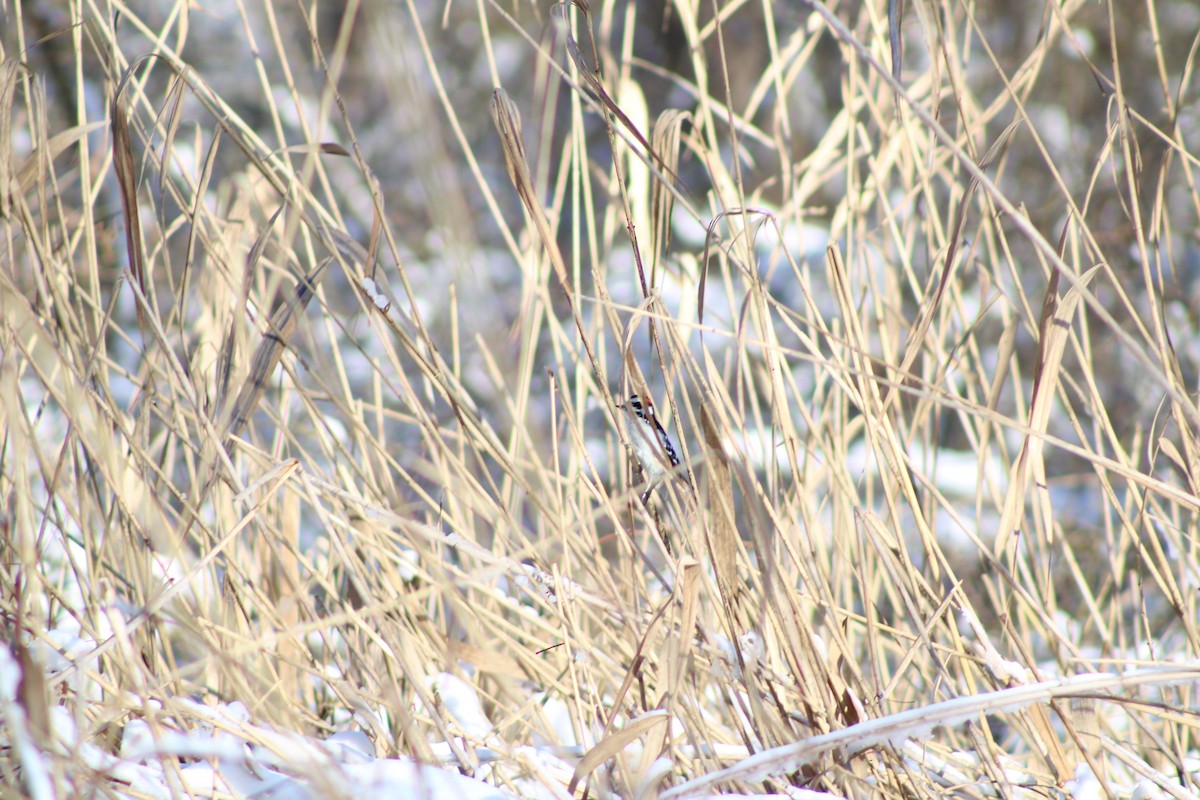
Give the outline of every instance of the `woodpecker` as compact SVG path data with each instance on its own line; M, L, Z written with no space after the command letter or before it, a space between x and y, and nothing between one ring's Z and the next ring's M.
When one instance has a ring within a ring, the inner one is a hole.
M652 404L648 398L644 400L634 393L627 403L617 405L624 413L625 430L633 450L634 455L646 477L649 487L643 496L643 500L647 499L654 484L673 468L679 466L680 462L673 442L657 418Z

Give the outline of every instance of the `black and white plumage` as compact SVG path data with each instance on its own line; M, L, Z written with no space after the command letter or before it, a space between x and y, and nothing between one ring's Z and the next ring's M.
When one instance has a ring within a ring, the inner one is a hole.
M623 413L626 433L636 458L648 482L652 485L680 463L674 444L656 416L652 403L648 398L644 400L634 393L627 404L618 404Z

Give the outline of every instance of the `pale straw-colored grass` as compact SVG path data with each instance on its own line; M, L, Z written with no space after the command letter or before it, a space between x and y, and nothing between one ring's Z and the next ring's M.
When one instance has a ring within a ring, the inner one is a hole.
M0 608L22 682L5 688L0 778L6 794L139 792L85 752L119 753L125 727L142 720L154 735L234 725L202 707L240 701L250 720L230 732L273 753L283 771L335 792L273 734L365 730L382 756L446 762L518 794L643 797L815 789L846 797L1048 797L1088 774L1110 795L1195 796L1200 430L1194 117L1189 3L1110 4L909 2L899 23L887 4L677 4L650 20L643 4L383 4L161 3L152 8L11 1L0 9L0 495L5 499ZM654 398L685 459L646 506L618 430L615 405L634 391ZM443 673L460 677L482 700L485 730L456 716ZM533 763L527 745L564 760L565 776ZM191 762L160 747L166 775ZM894 72L890 34L904 45L903 69Z

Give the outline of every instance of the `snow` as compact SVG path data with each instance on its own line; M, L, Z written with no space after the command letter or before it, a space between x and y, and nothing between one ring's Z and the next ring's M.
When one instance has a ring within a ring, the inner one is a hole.
M82 739L74 715L63 705L50 706L49 737L56 743L47 749L30 730L20 695L22 665L8 646L0 644L0 700L7 743L15 747L29 797L50 799L63 795L50 766L60 752L72 752L91 772L90 782L105 778L128 791L116 796L170 798L186 793L195 797L240 796L298 800L332 797L415 799L448 797L474 799L516 797L506 790L439 764L423 764L408 758L377 758L376 746L363 731L343 730L321 740L256 724L249 710L240 702L212 706L182 697L166 701L181 716L201 721L199 728L186 731L164 712L164 703L128 696L128 707L142 709L155 718L133 718L125 722L116 755ZM473 688L459 677L443 673L431 676L427 684L472 740L491 734L492 727ZM525 768L511 772L540 774L565 786L572 768L547 750L517 747L510 755L502 750L477 750L493 763L514 761ZM87 640L60 629L48 638L68 654L90 646ZM48 666L50 674L69 667L69 659L55 647L43 646L41 668ZM522 796L554 797L542 783L521 778Z

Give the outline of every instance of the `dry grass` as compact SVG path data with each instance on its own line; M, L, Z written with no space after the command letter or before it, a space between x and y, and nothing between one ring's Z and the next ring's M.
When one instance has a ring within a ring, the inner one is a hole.
M141 719L156 736L214 725L204 706L240 700L249 713L237 736L278 749L266 732L367 731L381 755L445 761L520 794L643 797L815 788L846 797L1052 796L1086 766L1112 798L1139 789L1195 797L1200 480L1196 150L1190 4L907 2L902 69L894 78L887 2L803 6L673 4L665 18L645 19L645 4L572 7L347 3L343 15L320 6L157 3L154 13L71 1L68 12L8 0L0 28L0 494L6 502L0 609L24 681L6 691L0 782L8 793L138 792L87 752L118 753L124 726ZM652 394L686 455L678 476L643 507L613 408L632 391ZM492 727L482 732L452 712L443 672L476 690ZM575 776L550 773L525 744L562 756ZM279 752L285 770L319 781Z

